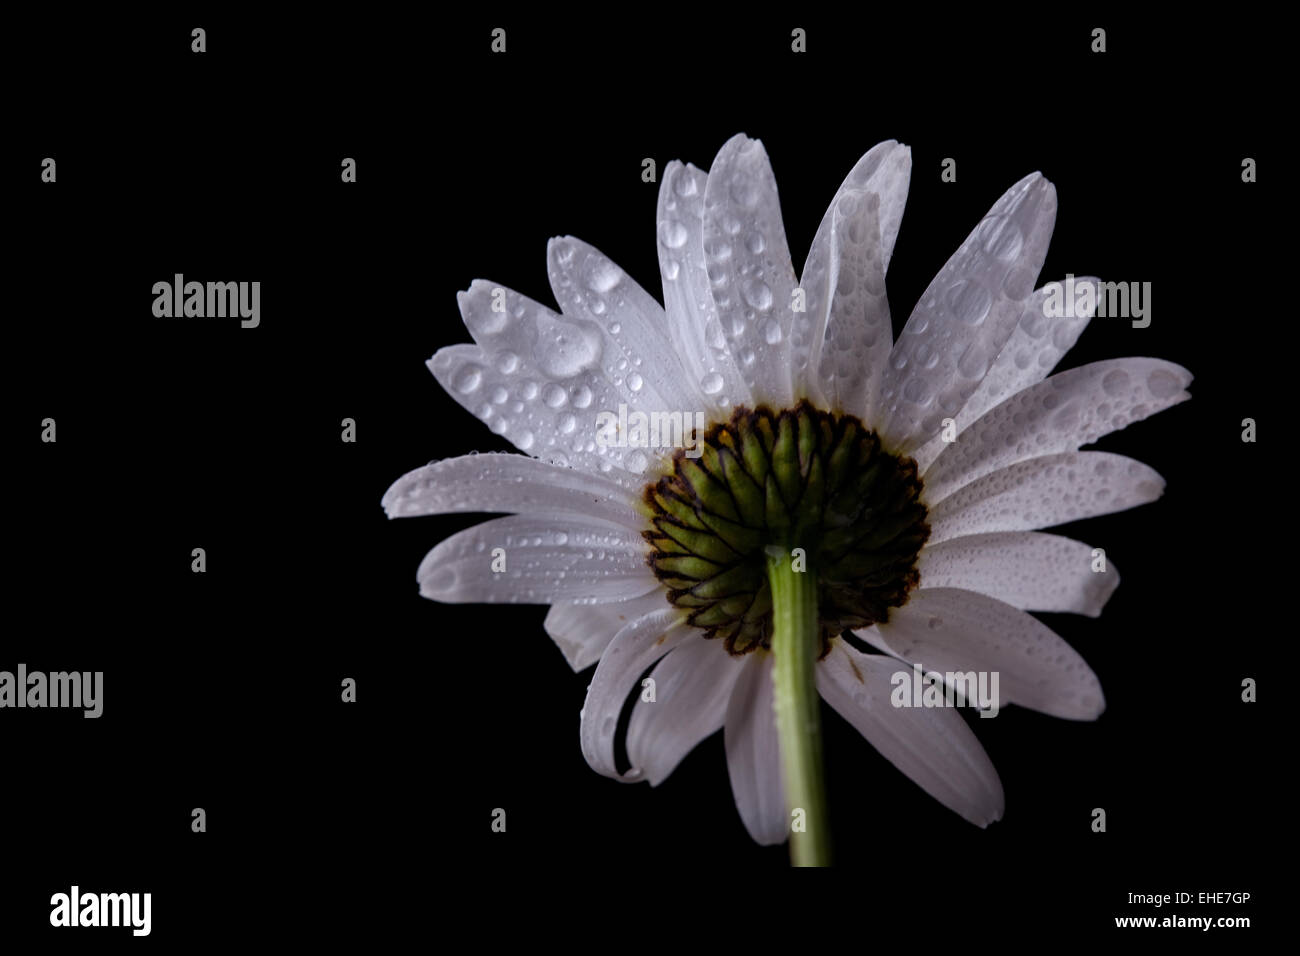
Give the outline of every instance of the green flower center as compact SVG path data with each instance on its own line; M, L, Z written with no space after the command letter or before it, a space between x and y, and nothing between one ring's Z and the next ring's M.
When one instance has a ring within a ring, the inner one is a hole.
M884 451L877 435L854 416L822 412L805 401L778 413L766 408L736 408L729 421L712 424L690 458L681 448L674 456L672 470L643 490L651 526L644 534L652 549L648 562L667 589L671 604L690 611L688 620L737 656L770 645L773 625L766 562L769 554L786 556L794 569L816 575L823 656L838 633L887 620L890 607L901 606L917 582L916 559L930 532L915 461Z

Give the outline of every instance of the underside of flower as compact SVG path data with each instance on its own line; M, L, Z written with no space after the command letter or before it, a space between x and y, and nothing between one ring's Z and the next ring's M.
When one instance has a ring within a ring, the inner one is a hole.
M821 411L804 401L791 410L736 408L729 421L716 423L705 433L695 459L678 450L669 473L647 486L643 494L653 526L643 534L653 547L648 562L667 589L670 602L690 612L688 620L736 656L770 645L773 624L766 562L770 553L787 555L794 569L816 575L822 657L829 651L830 640L844 630L887 621L890 608L902 605L919 578L915 561L930 532L915 460L886 452L876 434L854 416Z

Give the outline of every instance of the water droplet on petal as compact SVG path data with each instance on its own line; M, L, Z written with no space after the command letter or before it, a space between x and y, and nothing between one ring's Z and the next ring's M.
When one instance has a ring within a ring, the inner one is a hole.
M460 369L453 380L453 387L462 394L470 394L480 386L482 378L481 369L478 365L469 364Z
M606 293L613 289L620 281L623 271L607 259L593 258L587 276L587 285L593 291L599 293Z
M594 366L599 361L601 354L601 341L599 331L593 324L584 322L564 323L553 320L548 317L539 317L538 324L539 336L536 348L537 363L543 371L556 378L568 378Z
M688 231L683 224L675 220L664 220L659 225L660 238L664 245L671 249L678 249L685 245L689 237Z
M1130 378L1127 372L1118 368L1110 371L1104 376L1101 383L1104 391L1109 395L1117 398L1128 387Z
M979 325L987 316L992 304L991 293L976 279L963 279L953 284L948 291L946 299L948 307L956 319L970 326Z
M771 308L773 303L773 296L770 287L760 279L753 279L744 283L742 287L742 294L748 304L759 311L765 311Z

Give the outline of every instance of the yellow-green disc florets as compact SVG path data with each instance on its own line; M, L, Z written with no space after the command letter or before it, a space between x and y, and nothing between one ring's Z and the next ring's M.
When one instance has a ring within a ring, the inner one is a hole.
M902 605L918 580L915 561L930 532L915 461L884 451L877 435L854 416L822 412L805 401L788 410L736 408L728 422L716 423L705 433L695 458L678 449L670 472L644 489L652 527L643 534L652 546L649 562L675 606L689 610L689 622L724 642L728 652L738 655L769 645L772 632L771 597L766 571L769 554L779 554L816 576L823 655L840 631L886 621L890 608Z

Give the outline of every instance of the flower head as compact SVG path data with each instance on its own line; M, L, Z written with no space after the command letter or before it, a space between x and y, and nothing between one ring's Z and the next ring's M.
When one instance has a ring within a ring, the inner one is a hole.
M936 673L996 672L1002 700L1064 718L1093 720L1105 707L1099 681L1081 657L1028 611L1098 614L1119 580L1113 565L1098 569L1089 545L1036 530L1153 501L1164 488L1160 475L1133 459L1079 447L1186 399L1190 373L1173 363L1142 357L1097 362L1047 377L1092 317L1089 308L1049 316L1050 286L1034 290L1055 221L1056 190L1037 172L1011 186L937 274L894 342L884 283L911 177L909 149L892 141L878 144L855 165L830 204L797 280L785 238L774 178L762 143L739 135L725 143L708 172L672 162L660 185L657 232L664 305L593 248L571 237L550 241L547 266L560 313L493 283L476 280L458 299L473 343L442 348L428 365L448 393L526 455L474 455L432 463L397 480L382 501L390 517L487 510L512 513L453 535L433 549L418 570L421 594L440 601L549 603L545 626L575 671L597 663L581 719L581 749L594 770L619 780L661 782L696 744L722 727L736 805L756 841L780 843L790 832L773 706L771 561L801 560L815 582L816 690L890 761L944 805L981 827L1001 817L1004 796L996 773L971 729L953 709L891 706L895 676L914 662ZM656 698L635 703L626 744L632 770L616 769L614 736L621 707L652 664ZM847 629L884 654L862 654L840 637ZM690 424L698 413L706 426L686 439Z

